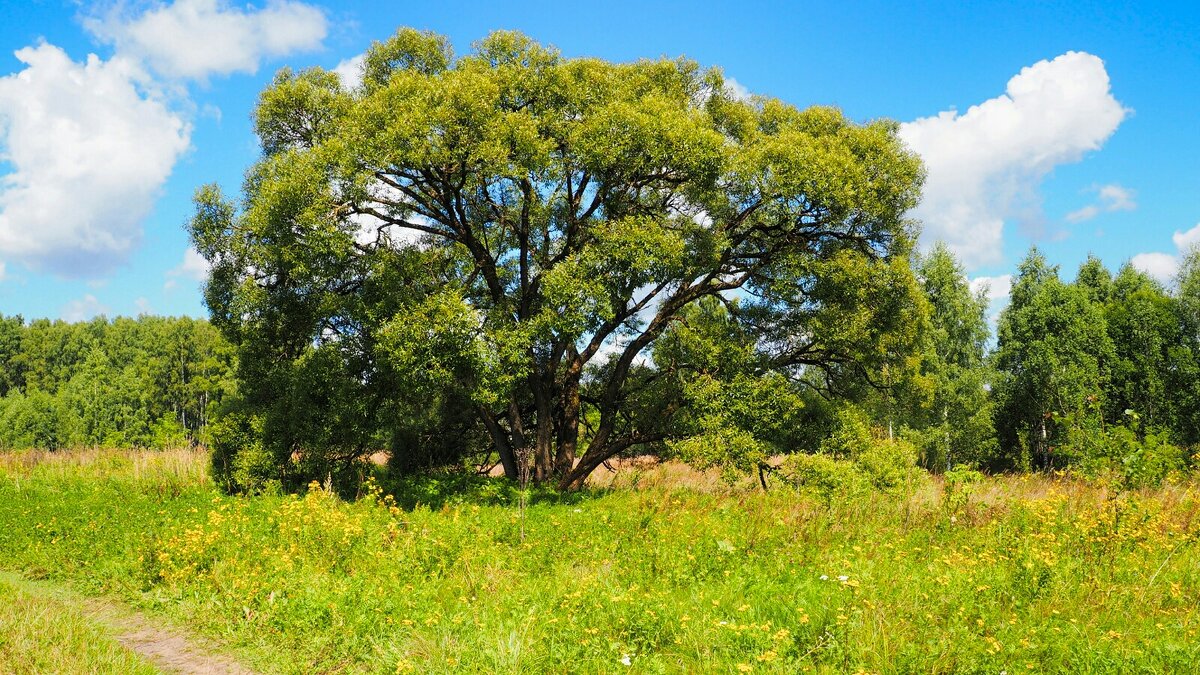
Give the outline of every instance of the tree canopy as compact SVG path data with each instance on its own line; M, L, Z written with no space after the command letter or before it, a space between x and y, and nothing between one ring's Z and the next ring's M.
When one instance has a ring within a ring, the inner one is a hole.
M507 472L574 488L599 464L621 452L682 443L701 434L737 445L771 443L772 430L733 411L731 399L865 382L881 387L909 366L923 301L909 263L916 228L904 215L918 201L922 164L898 140L894 121L851 122L833 107L796 108L773 98L736 98L719 72L680 58L619 63L565 56L518 33L495 32L461 57L438 35L405 29L367 52L360 86L349 88L325 70L281 71L261 97L254 119L262 150L235 204L212 185L199 190L190 229L198 250L213 265L205 296L214 323L238 350L240 402L229 419L239 441L219 450L230 465L287 480L325 474L384 445L397 466L418 466L456 459L472 449L497 456ZM697 401L723 411L718 416L697 413ZM234 457L253 445L254 459Z

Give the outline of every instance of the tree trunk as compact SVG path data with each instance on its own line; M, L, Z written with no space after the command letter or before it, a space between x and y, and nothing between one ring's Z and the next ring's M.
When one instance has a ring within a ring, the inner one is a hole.
M574 467L578 443L580 412L580 386L578 376L574 375L566 383L561 394L558 421L558 445L555 459L554 472L559 477L565 476Z
M536 425L536 433L532 473L534 480L540 483L549 479L553 472L554 426L552 404L546 388L539 383L535 383Z
M516 457L507 434L499 425L486 408L480 407L478 413L495 445L507 478L514 481L519 479L519 470Z

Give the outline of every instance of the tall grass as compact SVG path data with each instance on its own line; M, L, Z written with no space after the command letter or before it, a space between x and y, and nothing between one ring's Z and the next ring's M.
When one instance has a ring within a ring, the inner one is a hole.
M939 482L927 478L904 498L873 494L826 502L780 487L768 492L727 488L677 467L645 467L617 478L617 486L565 497L534 491L521 518L518 492L501 481L438 477L368 489L358 500L346 502L315 485L303 496L225 497L211 488L200 456L146 457L101 454L86 458L0 459L0 565L29 574L70 580L93 592L113 593L144 607L189 619L199 630L233 643L261 668L280 671L417 672L1185 672L1200 661L1200 578L1197 574L1200 502L1191 484L1135 493L1054 477L989 477L965 501L944 500Z
M134 654L120 645L105 631L68 602L47 595L20 579L0 573L0 673L39 675L47 673L66 675L107 673L120 674L151 674L159 672Z

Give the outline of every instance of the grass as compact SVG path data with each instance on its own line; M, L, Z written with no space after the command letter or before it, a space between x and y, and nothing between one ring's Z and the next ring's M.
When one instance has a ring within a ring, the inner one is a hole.
M1199 498L1190 483L1141 492L1122 492L1061 477L988 478L970 499L945 500L939 482L926 478L908 496L866 495L827 502L789 490L730 489L674 467L631 470L609 487L566 497L536 493L525 512L523 541L514 491L503 482L445 477L400 483L347 502L316 487L303 496L226 497L217 493L203 472L203 457L187 453L94 453L86 454L0 456L0 566L28 575L66 580L88 593L114 595L136 606L183 619L200 632L236 647L252 666L279 672L1055 672L1189 672L1200 659Z
M31 675L45 673L78 674L91 673L150 674L159 672L113 640L109 634L67 601L48 595L40 588L11 575L0 574L0 672Z

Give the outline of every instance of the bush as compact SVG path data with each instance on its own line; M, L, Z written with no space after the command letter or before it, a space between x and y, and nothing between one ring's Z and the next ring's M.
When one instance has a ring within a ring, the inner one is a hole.
M968 465L960 464L953 469L946 472L943 476L944 481L943 504L949 514L953 515L966 506L977 484L983 481L984 477L981 472L971 469Z
M917 450L909 441L897 439L879 439L864 448L853 458L854 463L874 488L886 492L897 492L910 484L916 473Z
M1154 487L1160 485L1174 472L1182 471L1185 467L1185 457L1182 449L1170 443L1166 432L1161 430L1148 433L1142 442L1138 442L1133 433L1124 427L1119 427L1115 430L1116 443L1121 453L1119 467L1127 487L1132 488Z
M854 406L846 406L837 411L834 431L820 443L820 453L843 459L853 459L869 450L875 441L867 416L858 408Z
M230 493L258 493L282 488L280 469L276 460L261 442L262 418L238 412L230 412L209 423L204 439L210 447L213 478L223 490Z
M825 454L795 454L787 457L781 467L783 477L802 491L812 494L827 504L847 499L869 491L871 487L870 482L856 464L850 461L835 458Z
M821 454L850 461L872 487L885 492L895 492L909 483L915 473L918 454L916 447L908 440L879 438L873 432L866 415L857 407L847 406L837 412L837 423L833 433L821 443Z
M1188 458L1184 449L1171 443L1167 431L1160 429L1151 429L1141 439L1135 430L1127 426L1114 426L1101 433L1096 433L1075 449L1083 458L1078 465L1083 475L1094 478L1105 476L1113 478L1125 489L1136 489L1160 486L1167 479L1188 470Z

